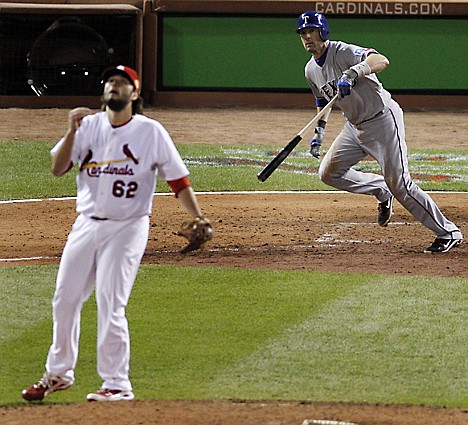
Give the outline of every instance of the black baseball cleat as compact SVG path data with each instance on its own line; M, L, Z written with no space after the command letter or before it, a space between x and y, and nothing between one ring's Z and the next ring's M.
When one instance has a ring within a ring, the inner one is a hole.
M451 248L458 246L462 241L462 239L446 239L436 238L432 245L425 249L423 253L432 253L430 254L439 253L444 253L448 252Z
M378 224L382 227L386 227L388 224L393 213L393 208L394 196L392 196L386 201L378 204Z

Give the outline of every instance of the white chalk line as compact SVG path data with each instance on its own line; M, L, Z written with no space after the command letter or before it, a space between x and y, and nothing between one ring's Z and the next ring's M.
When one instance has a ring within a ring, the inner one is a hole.
M234 191L232 192L226 191L222 192L194 192L198 195L228 195L232 195L273 194L315 194L348 193L343 191L328 191L330 192L322 191ZM61 201L76 200L76 196L74 197L62 197L52 198L30 199L10 200L0 201L0 204L27 203L30 202L53 201ZM166 193L154 193L153 196L173 196L174 193L168 192Z
M0 258L0 262L18 262L25 261L44 260L52 260L60 258L56 256L35 256L37 257L33 257L13 258Z
M350 194L349 192L343 191L328 191L319 190L315 191L240 191L200 192L194 192L198 195L217 195L215 196L224 195L257 195L294 194L298 195L311 194L325 195L342 194ZM2 200L0 204L27 203L30 202L57 201L61 201L76 200L76 197L57 197L37 199ZM431 194L461 195L468 195L468 192L457 192L435 191L426 191L426 193ZM173 196L173 193L154 193L153 196Z
M353 422L347 422L331 420L304 420L302 424L303 425L359 425Z

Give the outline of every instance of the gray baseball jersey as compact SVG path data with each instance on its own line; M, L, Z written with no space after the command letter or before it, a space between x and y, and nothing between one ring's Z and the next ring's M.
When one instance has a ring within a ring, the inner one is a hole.
M375 49L364 48L339 41L330 41L323 66L318 65L313 56L305 68L305 75L313 93L318 98L323 98L330 100L337 92L337 82L345 70L365 60L370 53L377 53ZM356 125L372 118L388 106L391 96L382 86L375 74L371 74L357 80L350 94L336 104L342 111L347 120Z
M410 213L424 225L433 231L436 237L447 239L458 239L462 237L460 230L442 214L435 202L411 180L408 166L403 111L382 86L374 73L357 79L349 95L335 103L342 111L348 122L332 144L321 162L318 173L323 182L338 189L360 194L374 195L379 202L384 202L393 195ZM338 41L330 41L326 54L319 59L320 65L313 57L306 65L305 74L313 93L319 101L325 99L330 100L337 91L337 83L344 71L366 59L370 53L378 53L373 49L368 49ZM353 166L368 155L376 159L382 169L382 175L354 170Z

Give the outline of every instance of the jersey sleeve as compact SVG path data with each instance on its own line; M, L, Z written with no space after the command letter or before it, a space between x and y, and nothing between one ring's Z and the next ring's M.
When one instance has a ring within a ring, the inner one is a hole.
M307 67L306 68L305 74L306 80L316 100L316 107L321 108L325 106L328 102L328 101L323 95L317 86L308 76Z
M350 44L343 43L339 48L339 54L336 55L336 58L341 69L344 71L350 67L359 63L363 61L367 58L369 54L378 53L375 49L371 48L366 48Z
M83 135L86 131L86 129L89 125L89 120L85 116L80 127L77 131L76 131L72 150L71 161L73 165L82 161L84 157L83 151L85 155L88 153L88 149L83 146ZM56 145L51 149L50 154L52 156L55 154L65 139L62 137Z
M321 98L323 98L323 96L320 91L316 84L311 80L309 76L308 67L311 66L310 63L308 63L305 68L305 77L308 84L313 94L316 98L316 99Z
M158 124L155 130L159 133L157 138L158 142L156 146L156 163L154 164L157 173L157 177L163 180L169 181L181 179L189 175L189 171L175 145L171 137L167 131L162 125Z

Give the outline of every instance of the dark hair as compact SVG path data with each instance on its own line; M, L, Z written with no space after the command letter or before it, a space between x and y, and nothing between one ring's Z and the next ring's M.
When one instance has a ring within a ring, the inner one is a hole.
M144 100L142 96L139 96L136 100L132 102L132 113L133 115L138 114L143 114L144 106Z
M132 102L132 115L139 114L143 114L144 110L144 100L142 96L139 96L136 100ZM103 96L101 96L101 102L102 102L101 106L101 110L104 111L106 108L106 104L104 100Z

